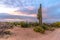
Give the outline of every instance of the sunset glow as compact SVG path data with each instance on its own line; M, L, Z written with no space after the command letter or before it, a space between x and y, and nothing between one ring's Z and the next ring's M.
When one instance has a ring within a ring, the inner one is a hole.
M18 16L19 19L19 16L24 16L25 17L26 16L26 17L33 17L37 19L36 17L37 17L38 9L41 3L42 4L42 15L43 15L44 22L46 20L46 21L50 21L50 20L53 21L53 20L50 19L53 19L56 20L57 19L58 22L60 20L60 7L59 4L60 4L60 0L57 1L56 0L48 0L48 1L45 0L42 1L42 0L0 0L0 19L3 19L3 18L6 19L7 18L7 19L11 19L12 17L9 16L13 16L14 17L14 14L15 16ZM6 16L8 16L6 17ZM8 18L7 17L8 17ZM29 18L28 19L29 19Z

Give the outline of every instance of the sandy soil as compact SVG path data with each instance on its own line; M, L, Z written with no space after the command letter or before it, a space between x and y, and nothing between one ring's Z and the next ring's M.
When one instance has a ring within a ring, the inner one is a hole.
M56 29L56 30L52 32L50 31L46 31L46 33L44 34L42 34L34 32L32 28L22 28L14 27L16 28L10 30L14 33L14 34L7 38L0 38L0 40L60 40L60 29Z

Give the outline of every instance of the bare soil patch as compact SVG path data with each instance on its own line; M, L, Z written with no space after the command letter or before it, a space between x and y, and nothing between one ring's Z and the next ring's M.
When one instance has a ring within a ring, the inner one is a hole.
M59 28L52 32L53 31L46 31L46 33L44 34L39 33L35 32L34 32L32 28L22 28L16 27L12 29L9 30L14 33L13 34L13 35L3 38L0 38L0 40L60 40L60 28Z

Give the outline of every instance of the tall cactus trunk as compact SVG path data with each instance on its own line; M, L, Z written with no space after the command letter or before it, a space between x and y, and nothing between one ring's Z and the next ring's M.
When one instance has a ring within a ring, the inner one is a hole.
M39 25L42 26L42 5L40 3L40 8L38 10L37 19L38 17Z

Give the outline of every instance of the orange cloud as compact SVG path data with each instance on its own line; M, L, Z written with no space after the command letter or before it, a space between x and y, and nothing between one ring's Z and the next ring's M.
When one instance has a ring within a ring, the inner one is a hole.
M36 13L30 14L28 12L16 11L12 11L9 13L7 14L14 15L24 16L31 17L37 17L37 14ZM47 10L46 9L42 9L42 14L43 18L47 18L48 16L46 13ZM29 8L26 9L32 10L35 8L31 7Z
M26 12L22 12L14 11L16 12L11 12L10 15L16 15L25 16L32 17L36 17L36 14L29 14Z

